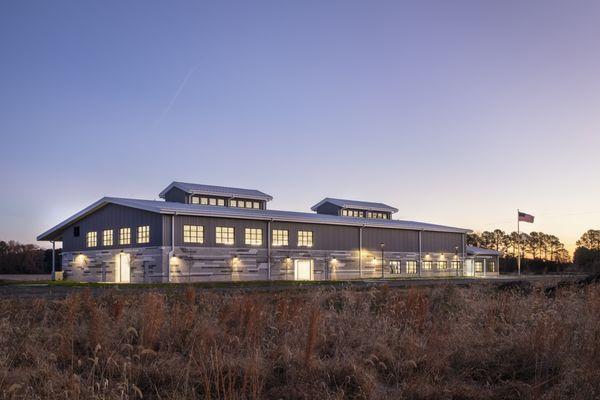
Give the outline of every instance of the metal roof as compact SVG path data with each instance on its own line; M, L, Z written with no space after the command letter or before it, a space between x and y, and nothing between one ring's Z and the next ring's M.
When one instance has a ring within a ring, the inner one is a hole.
M399 210L395 208L382 203L360 201L343 199L331 198L328 197L322 200L310 209L314 211L324 203L329 203L333 204L342 208L350 208L355 209L375 211L395 213Z
M36 240L59 240L62 229L102 207L108 204L115 204L162 214L169 214L247 219L269 221L276 221L323 224L372 227L412 230L434 231L458 233L470 233L472 230L433 224L410 221L357 218L323 214L273 210L265 210L203 205L189 204L152 200L104 197L78 213L38 236Z
M502 254L501 252L490 249L486 249L473 246L466 246L466 250L468 255L495 256L501 256Z
M159 195L160 198L164 198L165 194L174 187L178 188L189 194L199 194L229 197L233 198L234 197L258 200L269 201L273 199L272 196L257 190L251 189L236 188L192 183L178 182L174 181L162 191Z

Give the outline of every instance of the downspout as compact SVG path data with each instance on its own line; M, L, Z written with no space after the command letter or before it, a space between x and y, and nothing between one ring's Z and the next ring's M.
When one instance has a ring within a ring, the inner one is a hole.
M271 241L272 243L271 236L271 222L274 220L272 219L267 222L267 250L268 270L268 279L270 282L271 278Z
M464 275L466 274L464 274L466 266L466 245L465 241L466 233L463 233L462 238L462 268L461 275L465 276Z
M363 259L362 255L363 241L363 229L366 225L362 225L359 229L359 278L362 278L362 265Z
M168 259L167 278L167 282L170 282L170 264L171 258L175 257L174 256L175 248L174 242L175 244L175 217L177 214L177 212L174 212L171 217L171 249L168 254Z
M419 261L418 276L421 277L422 275L421 270L422 272L422 230L420 230L419 233L418 237L419 247Z

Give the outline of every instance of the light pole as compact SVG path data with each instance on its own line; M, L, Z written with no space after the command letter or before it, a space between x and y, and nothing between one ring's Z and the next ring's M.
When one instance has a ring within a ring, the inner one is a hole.
M381 251L381 277L383 280L384 276L384 249L385 245L384 243L380 243Z

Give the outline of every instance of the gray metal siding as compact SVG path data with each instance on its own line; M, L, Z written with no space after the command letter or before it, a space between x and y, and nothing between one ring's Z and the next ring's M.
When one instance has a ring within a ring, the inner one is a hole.
M267 248L267 221L259 221L208 217L183 216L176 216L175 229L175 246L208 247ZM313 231L313 250L359 250L359 227L321 224L308 224L276 221L271 223L271 229L279 229L288 230L288 246L277 246L281 249L303 249L297 246L298 240L297 232L301 230ZM369 251L380 250L380 243L385 243L385 251L402 252L419 252L418 231L380 228L363 228L363 249ZM449 253L454 252L457 246L461 252L462 241L461 234L437 232L422 232L422 252L442 252ZM183 224L204 226L204 244L183 243ZM217 226L233 227L235 231L235 244L230 246L215 244L215 230ZM259 228L263 230L263 246L246 246L245 241L245 228ZM164 216L165 245L170 245L170 216Z
M385 251L408 252L419 252L418 235L418 231L377 228L363 228L363 249L368 250L379 250L381 242L385 244Z
M339 215L341 207L338 206L328 202L325 202L315 210L318 214Z
M86 233L93 231L97 232L97 245L93 250L110 249L124 247L119 245L119 229L127 227L131 228L131 244L125 247L141 247L160 246L162 243L162 220L159 214L133 208L113 204L109 204L89 215L81 220L66 227L62 235L63 239L63 251L78 251L91 250L86 245ZM150 226L150 243L140 244L137 243L137 226ZM113 246L104 246L102 242L102 230L113 229ZM74 237L74 227L80 226L80 237Z
M187 200L188 194L184 191L176 187L172 187L167 193L166 192L164 197L166 202L167 201L172 202L187 203Z
M459 253L463 253L462 244L462 234L458 233L434 232L428 232L426 231L422 233L422 251L435 253L444 252L455 252L457 247Z
M313 231L313 244L312 249L317 250L351 250L358 249L359 245L359 228L346 226L314 224L309 224L278 222L272 222L272 229L287 229L289 237L289 246L279 246L276 248L285 248L294 249L298 248L298 231Z

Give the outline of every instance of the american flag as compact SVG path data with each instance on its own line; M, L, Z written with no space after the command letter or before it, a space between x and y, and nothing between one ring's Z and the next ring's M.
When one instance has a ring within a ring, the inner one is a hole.
M518 220L521 221L530 223L534 223L534 216L523 212L518 211Z

